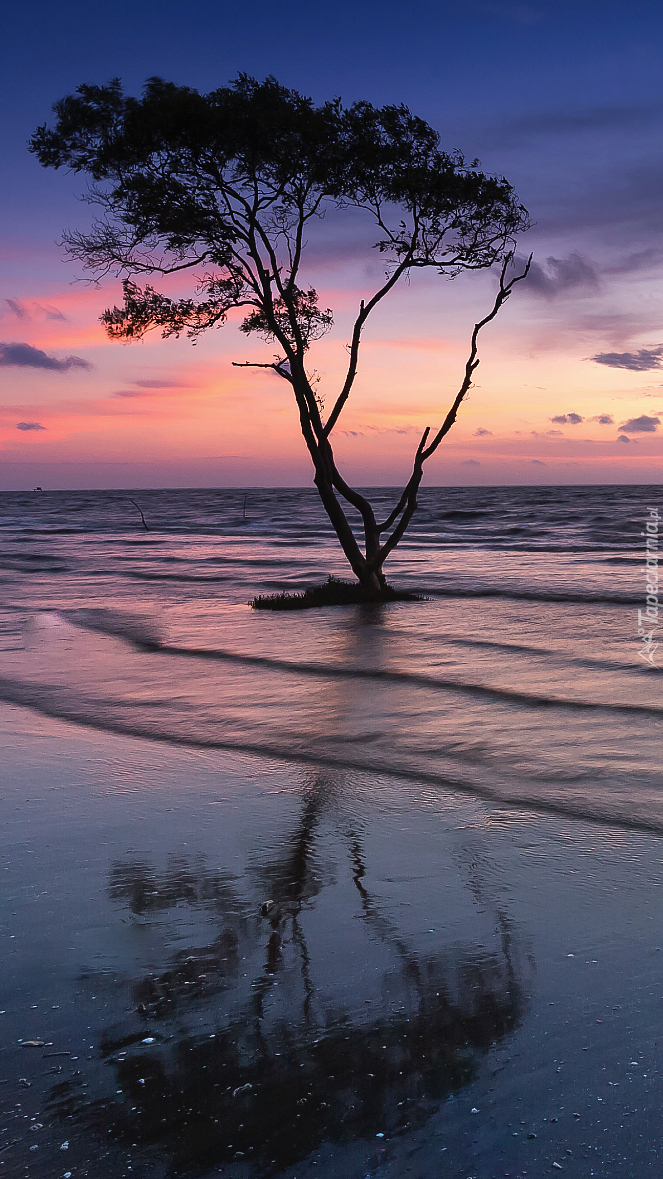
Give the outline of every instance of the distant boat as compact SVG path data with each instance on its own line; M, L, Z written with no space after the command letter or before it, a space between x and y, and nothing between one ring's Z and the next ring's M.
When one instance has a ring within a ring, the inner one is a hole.
M42 487L38 486L38 487L33 488L33 491L37 491L41 492L43 490Z

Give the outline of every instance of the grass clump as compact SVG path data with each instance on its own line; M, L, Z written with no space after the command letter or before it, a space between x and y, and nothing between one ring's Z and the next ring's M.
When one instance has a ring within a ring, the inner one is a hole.
M298 593L285 592L268 596L260 595L256 597L249 603L253 609L272 610L299 610L329 606L337 606L398 601L422 601L421 596L405 591L398 591L386 584L381 595L377 598L368 594L358 582L347 582L330 575L325 583Z

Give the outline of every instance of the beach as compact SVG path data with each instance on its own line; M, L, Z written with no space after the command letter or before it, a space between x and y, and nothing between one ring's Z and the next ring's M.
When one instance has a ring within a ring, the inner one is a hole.
M421 593L424 601L263 616L246 606L252 594L297 589L344 570L311 492L136 492L150 529L146 533L120 493L65 493L4 497L1 707L5 977L2 984L0 1169L7 1175L88 1176L401 1176L487 1179L551 1174L636 1176L660 1172L663 826L659 758L662 711L658 671L638 658L637 612L645 594L640 537L655 488L425 489L419 523L388 571L395 584Z

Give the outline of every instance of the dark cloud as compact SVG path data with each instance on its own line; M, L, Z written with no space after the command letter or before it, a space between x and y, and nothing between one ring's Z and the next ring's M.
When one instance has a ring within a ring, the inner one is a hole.
M133 387L117 391L112 395L116 397L127 398L133 398L149 396L151 391L186 388L191 387L187 384L177 381L149 379L133 381Z
M398 427L379 427L371 425L367 425L358 430L343 430L338 432L343 436L350 437L374 437L384 435L406 435L414 433L419 435L420 431L417 427L412 426Z
M646 415L641 415L640 417L630 419L620 425L619 429L631 433L650 433L655 432L660 424L660 418Z
M5 301L15 316L20 319L24 319L28 317L28 314L26 309L19 300L11 299L7 298Z
M55 320L64 322L68 322L68 317L62 313L59 309L51 305L35 303L35 307L49 320Z
M152 389L179 388L188 387L181 382L169 380L143 379L145 380L137 380L132 383L139 388Z
M591 357L592 361L609 367L620 368L638 372L655 370L662 367L663 345L648 349L644 347L636 352L612 353L600 353Z
M492 432L484 428L478 427L475 431L473 436L476 437L488 436L492 436Z
M16 428L20 431L40 431L47 429L43 425L37 422L18 422Z
M663 259L663 253L660 249L651 248L630 254L611 265L602 269L602 273L612 275L624 275L654 268L660 264Z
M535 459L531 459L533 460L529 460L531 465L547 465L546 463L541 460Z
M663 163L656 162L639 164L631 168L625 167L616 174L612 161L608 167L607 161L600 180L590 188L585 188L581 200L571 185L566 193L555 194L554 202L549 199L538 218L539 229L549 232L589 230L593 234L598 233L614 247L615 241L621 240L626 250L631 242L635 246L644 239L661 242L660 196L663 185ZM543 192L539 208L547 198Z
M550 419L553 423L562 424L569 424L576 425L582 423L584 419L582 416L574 412L569 412L569 413L557 415Z
M564 136L588 132L626 130L641 128L651 123L662 112L661 102L631 107L609 106L595 107L591 109L543 111L510 121L494 128L494 134L501 146L507 143L511 146L548 136Z
M6 298L5 302L14 316L22 320L43 319L52 320L67 321L67 317L57 308L51 305L34 302L27 304L17 299ZM38 313L36 316L32 313L35 311Z
M626 345L636 332L642 332L646 330L654 330L652 326L642 323L642 312L638 317L629 312L612 310L600 313L582 314L574 318L573 327L584 334L589 333L602 336L610 340L613 347L617 348ZM661 324L658 316L657 327Z
M70 356L60 360L28 344L22 343L0 343L0 366L7 367L11 366L20 367L27 367L60 372L64 372L74 368L90 369L94 367L87 361L80 357Z
M618 442L627 444L631 441L626 435L622 434L618 436L617 440Z
M466 465L477 466L481 465L480 462L474 459L466 459L468 460L463 460L461 465Z
M590 237L609 249L608 258L633 256L625 268L647 266L651 259L636 256L643 253L643 248L662 250L661 191L663 187L663 158L651 139L650 125L659 118L663 106L659 98L655 103L627 107L617 106L538 111L485 128L475 150L497 172L503 165L504 148L519 153L529 175L525 202L536 217L535 238L549 242L555 240L574 241L585 250Z
M612 414L601 414L589 419L590 421L605 425L610 425L614 424L614 420Z
M591 294L597 292L600 286L598 272L593 263L579 253L575 252L563 258L548 257L546 261L547 271L535 261L531 262L530 270L523 288L531 294L551 300L562 294L573 290L579 293ZM526 260L518 258L516 262L524 266Z

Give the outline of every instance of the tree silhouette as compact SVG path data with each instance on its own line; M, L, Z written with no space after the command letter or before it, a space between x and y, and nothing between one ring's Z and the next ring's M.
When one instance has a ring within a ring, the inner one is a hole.
M485 174L458 152L441 152L437 132L403 105L377 108L363 101L344 108L338 98L315 107L311 100L269 78L261 82L242 74L233 83L205 95L154 77L147 82L141 99L125 96L118 79L105 86L85 85L55 104L55 127L40 126L29 145L44 166L65 167L90 177L88 199L102 207L90 233L67 234L68 252L97 277L113 273L124 277L124 304L105 311L101 319L112 339L132 340L157 327L165 337L186 332L190 339L224 323L232 309L245 309L241 332L257 334L278 347L274 359L254 367L269 368L293 387L302 433L313 462L316 486L346 557L368 597L385 593L384 561L403 536L414 513L424 465L451 428L477 368L478 334L495 316L525 273L512 274L514 235L529 226L528 216L506 179ZM499 288L490 312L474 326L463 380L443 423L433 435L427 426L416 450L411 477L387 519L379 521L368 499L346 483L336 464L331 437L357 377L362 331L370 314L403 277L413 270L432 269L445 276L500 266ZM374 245L386 261L384 282L359 308L349 344L346 376L327 414L306 362L308 350L333 324L332 310L320 307L316 290L301 278L308 226L329 207L359 211L371 218L378 235ZM195 294L178 300L136 281L139 275L169 275L196 270ZM360 513L364 534L363 553L348 519L347 505Z

